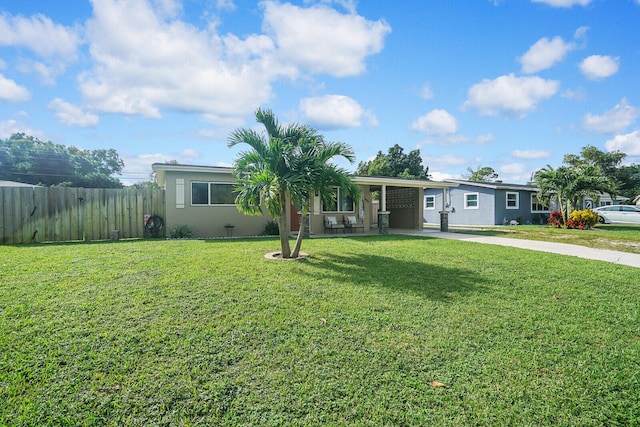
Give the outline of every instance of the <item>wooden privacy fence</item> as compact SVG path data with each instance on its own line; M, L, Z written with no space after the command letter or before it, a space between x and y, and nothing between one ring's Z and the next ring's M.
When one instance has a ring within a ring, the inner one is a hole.
M45 187L0 187L0 244L34 243L47 241L100 240L113 238L113 230L118 230L119 238L144 237L144 225L145 215L157 215L165 219L165 200L164 190L122 189L96 189Z

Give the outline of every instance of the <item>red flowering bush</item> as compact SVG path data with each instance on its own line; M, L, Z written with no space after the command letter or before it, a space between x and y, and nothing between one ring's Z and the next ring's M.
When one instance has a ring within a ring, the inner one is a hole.
M551 212L547 222L548 222L548 224L557 228L561 228L564 224L564 221L561 212L557 210Z
M569 219L566 224L567 228L574 229L582 229L580 230L588 229L592 227L597 224L599 218L597 213L588 209L583 210L577 210L570 213Z

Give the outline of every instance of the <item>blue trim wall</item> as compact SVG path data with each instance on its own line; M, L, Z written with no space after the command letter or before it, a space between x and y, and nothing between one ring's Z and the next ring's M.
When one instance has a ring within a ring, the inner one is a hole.
M501 225L512 220L520 221L524 220L524 223L540 224L542 219L544 224L549 213L531 212L531 194L535 194L535 191L508 189L499 189L463 184L456 188L448 188L445 202L446 208L450 213L449 218L449 225ZM442 191L438 189L424 189L424 197L433 196L435 200L435 209L423 209L423 216L426 223L439 224L440 218L439 212L442 208ZM465 197L466 193L478 193L478 209L465 208ZM518 193L518 208L507 209L506 203L507 193Z

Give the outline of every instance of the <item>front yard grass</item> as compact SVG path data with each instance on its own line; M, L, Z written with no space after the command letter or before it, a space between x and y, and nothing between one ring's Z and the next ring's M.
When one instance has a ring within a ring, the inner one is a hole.
M457 228L452 227L450 231L457 232L522 239L550 241L560 243L566 243L597 248L614 250L640 254L640 225L626 224L599 224L591 230L584 230L557 228L549 226L525 225L470 228Z
M301 261L267 261L262 255L277 249L277 239L209 241L127 241L95 243L0 246L0 426L194 426L461 425L640 425L640 290L636 268L510 248L439 239L388 235L306 240L303 248L311 256Z

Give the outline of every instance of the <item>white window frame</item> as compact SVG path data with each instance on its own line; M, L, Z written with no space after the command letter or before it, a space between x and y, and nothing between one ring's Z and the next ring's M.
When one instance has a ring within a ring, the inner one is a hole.
M435 210L436 208L436 196L434 195L425 195L424 198L424 209L427 210ZM430 200L432 201L432 205L430 208L428 205L428 200Z
M544 205L537 200L537 196L534 192L530 194L531 200L530 206L531 210L531 213L546 213L550 212L549 208L548 207L544 207ZM534 209L534 203L536 208L537 207L539 206L543 208L542 210L536 209Z
M464 209L479 209L479 192L474 192L472 193L464 193ZM475 201L476 205L474 206L470 206L469 203L469 196L474 196L476 197Z
M225 182L219 182L197 181L191 181L190 190L190 202L191 206L197 207L208 206L235 206L235 203L220 204L216 203L211 203L211 185L230 185L233 189L233 183ZM208 203L204 204L205 203L193 203L193 184L207 184L207 197Z
M519 209L519 192L515 192L507 191L505 195L506 205L506 209L515 210L515 209ZM515 206L510 206L509 203L510 201L509 196L511 195L515 195Z
M341 195L342 190L338 187L337 186L334 190L336 194L336 206L337 210L325 210L325 206L324 203L320 203L322 204L322 208L321 208L323 213L354 213L355 211L355 202L352 198L351 203L351 210L341 210L341 205L340 201ZM349 196L345 196L343 197L347 197Z

